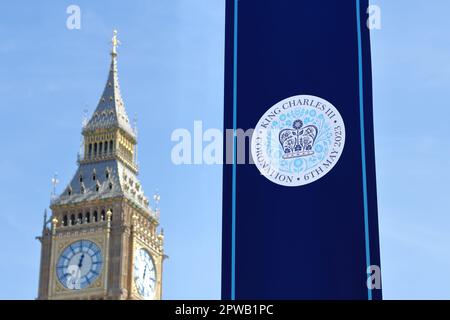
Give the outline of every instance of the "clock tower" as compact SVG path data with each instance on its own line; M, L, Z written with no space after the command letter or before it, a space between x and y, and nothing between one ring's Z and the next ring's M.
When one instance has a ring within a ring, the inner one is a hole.
M137 141L137 131L130 124L120 92L117 67L117 34L115 30L112 42L111 61L108 78L103 93L91 118L83 124L82 135L83 144L78 157L78 170L60 196L53 195L51 202L52 214L50 218L45 217L42 235L38 238L41 243L41 255L38 299L162 299L162 277L164 254L163 244L164 240L163 232L158 230L159 222L159 209L152 209L139 181L136 149ZM160 201L157 194L155 200Z

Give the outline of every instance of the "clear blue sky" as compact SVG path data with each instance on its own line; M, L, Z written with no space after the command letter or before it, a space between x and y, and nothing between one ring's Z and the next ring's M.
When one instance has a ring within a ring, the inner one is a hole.
M48 206L51 189L50 180L55 170L59 173L61 191L76 170L76 154L79 148L82 111L86 106L92 112L105 84L108 69L111 32L116 27L123 45L119 49L119 75L123 97L130 117L137 113L139 120L139 155L142 185L150 197L157 188L161 195L161 222L166 232L166 249L170 257L165 266L164 283L164 298L220 298L221 166L174 166L170 160L170 134L175 127L192 129L194 120L203 120L204 128L222 128L224 1L220 0L140 0L131 5L124 1L75 1L82 9L81 30L66 30L66 7L75 2L61 1L19 2L0 2L0 98L2 149L0 183L1 206L0 217L0 299L34 299L37 291L40 244L33 238L41 232L43 209ZM376 149L384 294L387 299L421 298L450 298L450 220L448 208L450 141L447 137L450 93L450 22L447 18L450 3L445 0L426 2L399 0L379 0L371 2L382 7L382 29L372 32Z
M374 0L382 9L382 29L372 31L372 47L374 90L374 103L378 188L381 235L381 257L385 298L425 298L450 299L450 208L449 204L450 188L450 140L448 136L450 111L450 21L448 17L450 2L445 0L421 1L395 0Z
M1 134L3 138L0 183L1 206L0 213L0 298L35 298L37 293L40 244L33 238L41 232L43 209L49 205L51 186L50 181L54 171L58 172L61 183L57 189L61 192L76 170L76 155L79 149L82 111L87 103L90 113L95 108L106 82L110 60L110 41L113 29L117 27L122 45L119 49L118 65L122 96L130 118L138 114L140 178L147 195L151 197L157 188L161 193L161 225L165 228L166 251L170 258L166 262L164 272L164 298L220 298L221 233L221 166L174 166L171 161L171 132L176 128L192 129L194 120L203 120L204 127L222 128L224 19L224 1L197 0L143 1L85 1L0 2L0 107L2 118ZM66 30L66 7L74 3L81 7L81 30Z

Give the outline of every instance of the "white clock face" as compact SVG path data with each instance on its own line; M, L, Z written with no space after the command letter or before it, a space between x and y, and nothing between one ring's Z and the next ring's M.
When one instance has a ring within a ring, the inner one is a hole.
M80 290L90 286L97 278L100 274L102 269L102 255L101 250L94 242L87 240L81 240L73 243L66 247L60 255L56 267L57 276L61 284L68 289L73 290Z
M156 268L153 260L150 254L147 250L141 248L135 251L134 266L134 278L137 290L140 295L145 299L151 299L154 297L156 289Z

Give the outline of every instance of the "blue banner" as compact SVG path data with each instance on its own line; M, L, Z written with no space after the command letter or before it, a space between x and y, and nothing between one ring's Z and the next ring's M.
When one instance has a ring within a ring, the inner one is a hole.
M225 148L225 160L234 159L233 163L223 165L223 225L222 298L230 299L382 299L379 279L380 266L372 106L370 35L366 25L368 0L271 0L249 1L228 0L226 7L225 100L224 127L235 131L230 148ZM246 155L239 154L243 143L247 151Z

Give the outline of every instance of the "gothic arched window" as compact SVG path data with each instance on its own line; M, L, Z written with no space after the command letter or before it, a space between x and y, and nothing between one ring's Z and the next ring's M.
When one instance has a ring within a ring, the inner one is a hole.
M93 222L97 222L98 220L98 215L97 211L94 211L93 216Z
M101 155L103 150L103 144L101 141L99 144L99 155Z
M82 224L83 222L83 217L82 213L79 213L78 216L77 222L78 224Z
M105 221L105 210L102 210L101 213L101 221Z
M85 219L86 223L90 223L90 212L87 212L85 216Z
M70 219L70 225L75 225L75 215L73 214L71 214Z
M109 145L109 152L112 153L113 151L114 143L113 145L113 140L110 140Z
M63 220L63 226L67 226L68 224L68 219L67 215L64 215Z
M88 155L90 159L92 156L92 145L90 142L88 149Z

